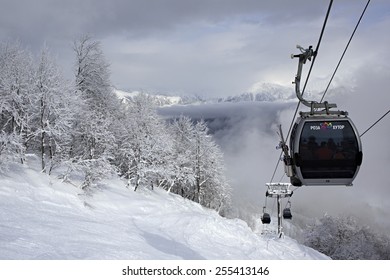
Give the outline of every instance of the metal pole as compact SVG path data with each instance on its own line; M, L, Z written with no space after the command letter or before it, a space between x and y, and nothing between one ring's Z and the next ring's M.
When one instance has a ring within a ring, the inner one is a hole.
M282 223L281 206L281 195L277 195L277 202L278 218L278 235L280 239L282 235Z
M311 46L307 49L302 48L301 46L297 46L297 48L301 50L301 54L295 55L291 55L291 58L299 58L298 68L294 83L295 83L295 89L297 98L306 106L311 108L311 112L313 113L314 109L327 108L327 109L331 108L335 108L338 106L335 104L331 104L323 102L319 103L312 101L308 101L303 98L303 94L300 90L300 84L303 66L303 64L305 64L307 60L311 60L311 58L316 56L316 52L313 51L312 46Z

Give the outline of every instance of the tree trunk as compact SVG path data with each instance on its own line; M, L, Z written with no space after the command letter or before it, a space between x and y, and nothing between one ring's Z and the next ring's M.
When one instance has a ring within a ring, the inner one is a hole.
M44 112L45 110L44 105L45 107L43 98L42 96L41 101L41 113L40 117L41 133L41 162L42 172L46 172L45 167L46 169L45 162L45 145L44 141L45 136L44 117Z

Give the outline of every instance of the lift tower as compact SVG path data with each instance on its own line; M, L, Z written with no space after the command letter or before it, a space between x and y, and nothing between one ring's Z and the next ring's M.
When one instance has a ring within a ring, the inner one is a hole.
M266 183L267 189L266 195L267 197L276 198L277 200L278 220L278 234L279 238L281 238L283 233L282 230L282 219L281 200L282 198L291 197L293 193L294 192L290 189L291 185L290 183Z

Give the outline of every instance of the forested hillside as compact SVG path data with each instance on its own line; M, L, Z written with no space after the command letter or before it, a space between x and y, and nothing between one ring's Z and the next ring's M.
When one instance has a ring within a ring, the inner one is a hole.
M109 63L105 59L100 43L87 36L83 36L73 42L74 60L74 80L65 79L47 47L43 47L40 56L34 57L27 48L16 42L4 42L0 46L0 167L2 172L6 171L9 163L16 162L24 163L27 152L38 155L41 163L41 171L50 174L58 168L64 181L71 181L74 174L82 174L83 179L79 187L86 192L92 191L100 180L116 174L128 180L127 187L135 189L160 187L214 209L222 214L229 208L230 194L230 187L225 178L221 151L209 134L205 122L201 121L194 123L187 117L179 117L172 123L168 124L157 115L153 99L141 93L128 102L121 102L115 94L110 81Z

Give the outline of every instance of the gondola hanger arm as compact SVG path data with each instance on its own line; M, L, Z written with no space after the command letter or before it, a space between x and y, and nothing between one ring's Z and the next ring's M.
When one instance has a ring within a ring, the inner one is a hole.
M309 46L309 48L305 49L297 44L297 48L302 52L299 54L295 55L291 55L291 58L299 58L298 68L294 83L295 85L295 89L297 98L306 106L311 108L311 111L313 114L315 109L325 109L327 113L329 113L329 109L334 108L338 107L337 106L336 104L329 104L328 102L324 102L320 103L313 101L307 101L307 100L303 98L302 93L300 89L300 83L302 74L303 66L306 62L307 60L311 61L311 59L315 57L317 54L312 48L312 46Z

